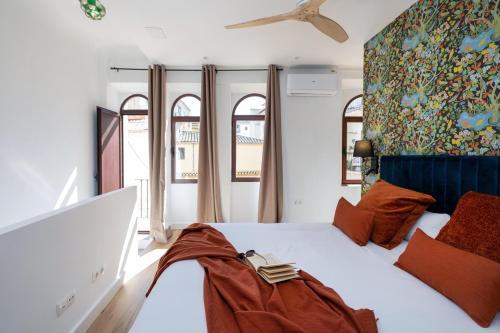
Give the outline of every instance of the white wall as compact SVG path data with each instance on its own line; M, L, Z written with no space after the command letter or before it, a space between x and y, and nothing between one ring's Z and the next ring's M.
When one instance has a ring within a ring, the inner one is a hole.
M345 102L362 91L362 71L339 71L339 91L337 95L330 97L292 97L286 96L286 73L282 74L281 80L282 86L282 117L284 172L284 220L288 222L331 222L338 199L342 196L354 204L359 201L361 194L360 186L341 186L342 117Z
M137 254L137 247L132 246L132 237L135 233L135 218L132 218L136 195L136 188L128 188L89 199L69 207L37 217L27 221L0 228L0 332L39 332L64 333L72 331L84 332L121 285L125 260L132 248ZM56 305L73 291L77 292L75 301L59 318L56 314ZM104 266L104 274L92 283L92 273L98 270Z
M348 100L362 91L362 70L339 71L339 93L332 97L289 97L286 93L286 82L287 70L281 73L284 176L284 222L331 222L338 199L342 196L355 203L360 199L360 186L341 186L341 145L342 115L345 104ZM219 72L217 79L217 116L220 176L223 215L226 222L257 222L257 215L259 183L231 183L231 117L234 105L245 94L255 92L265 94L267 72ZM196 184L171 184L170 171L170 155L167 153L167 221L171 224L189 224L196 220ZM110 72L108 94L109 107L117 109L122 100L129 94L138 92L146 93L147 72ZM167 76L167 113L177 97L185 93L200 93L200 73L192 72L187 73L169 72ZM167 127L167 144L170 140L170 128Z
M0 226L10 224L41 213L93 196L96 192L94 176L96 163L95 118L95 106L103 101L104 94L99 73L99 57L91 42L86 41L66 30L57 28L53 22L63 18L54 13L44 13L45 7L39 8L30 1L3 1L1 6L0 33L0 117L0 210L2 214Z

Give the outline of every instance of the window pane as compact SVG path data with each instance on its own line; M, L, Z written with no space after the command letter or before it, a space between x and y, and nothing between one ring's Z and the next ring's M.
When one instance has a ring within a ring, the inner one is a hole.
M362 123L358 122L349 122L347 123L346 160L346 180L361 180L361 169L362 159L353 157L354 148L355 142L362 139Z
M236 126L236 177L241 178L256 178L260 177L264 131L264 121L237 121Z
M175 174L177 180L190 180L197 179L198 175L198 157L199 135L199 122L177 122L175 125L175 136L176 140L175 145Z
M266 99L259 96L250 96L241 101L233 114L237 115L265 115L265 109Z
M185 149L184 147L180 147L178 148L179 156L177 158L180 160L185 160Z
M137 186L138 195L138 199L136 203L136 209L138 213L138 230L145 231L149 230L149 163L148 132L148 116L142 116L132 115L130 116L123 116L123 148L124 186Z
M146 98L139 96L135 96L128 100L123 107L123 110L147 110L148 108L148 101Z
M345 116L350 117L362 117L363 115L363 100L362 96L360 96L352 101L348 106L345 113Z
M195 97L191 96L186 96L178 100L174 106L174 110L173 115L176 116L200 116L200 113L201 103L199 99Z

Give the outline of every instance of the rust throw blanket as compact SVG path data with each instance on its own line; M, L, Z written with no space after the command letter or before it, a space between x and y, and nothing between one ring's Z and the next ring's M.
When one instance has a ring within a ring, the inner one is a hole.
M291 333L326 333L330 332L341 333L356 332L377 333L377 328L374 313L368 309L354 310L347 306L336 292L322 284L306 272L299 271L300 278L272 285L268 284L253 270L237 258L237 252L219 231L205 224L193 224L182 232L178 240L160 260L157 273L147 294L148 296L160 275L173 263L182 260L196 259L205 270L204 291L204 299L208 333L252 333L263 332L278 333L282 332Z

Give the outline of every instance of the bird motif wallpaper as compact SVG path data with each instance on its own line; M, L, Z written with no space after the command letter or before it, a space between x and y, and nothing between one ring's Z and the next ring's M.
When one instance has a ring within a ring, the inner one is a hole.
M436 155L440 154L459 155L500 155L500 116L499 112L500 94L500 56L499 52L500 30L500 17L499 0L420 0L364 45L364 138L371 140L378 155ZM364 176L364 191L376 180L377 175Z

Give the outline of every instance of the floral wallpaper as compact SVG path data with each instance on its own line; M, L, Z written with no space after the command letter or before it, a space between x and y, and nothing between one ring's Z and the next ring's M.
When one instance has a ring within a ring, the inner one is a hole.
M420 0L365 44L364 59L364 134L366 138L372 140L378 155L398 155L403 154L500 155L500 116L499 112L500 94L500 57L499 52L500 30L500 17L499 0ZM371 175L364 178L364 191L375 181L376 176Z

